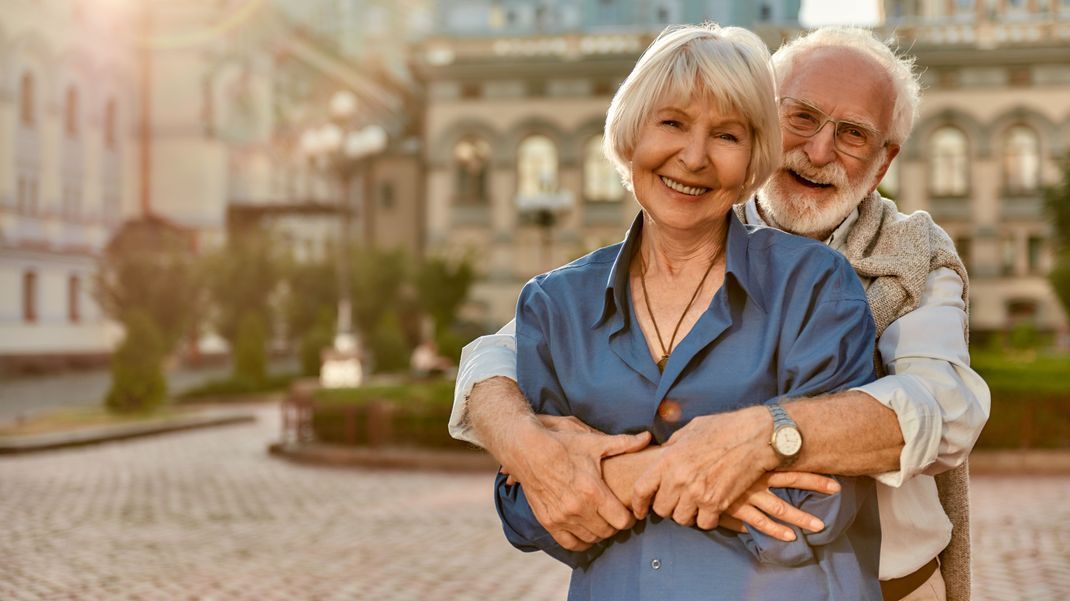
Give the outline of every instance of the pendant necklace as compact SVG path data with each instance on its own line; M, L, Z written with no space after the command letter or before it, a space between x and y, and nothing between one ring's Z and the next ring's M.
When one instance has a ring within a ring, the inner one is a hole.
M657 338L662 351L662 358L656 362L659 372L663 372L673 348L676 336L684 318L694 302L704 283L721 253L723 245L715 254L711 261L683 312L677 322L667 348L663 341L649 301L649 295L645 284L646 264L642 251L640 248L641 268L641 284L644 295L644 299L648 314L654 327Z

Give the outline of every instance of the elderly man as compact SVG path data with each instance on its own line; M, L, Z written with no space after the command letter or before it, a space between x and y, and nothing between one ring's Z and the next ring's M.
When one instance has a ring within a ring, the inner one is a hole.
M769 485L834 490L814 474L871 475L877 480L882 536L880 575L885 600L967 599L969 595L967 495L963 465L990 412L990 396L984 381L970 368L967 344L966 273L947 235L924 213L904 215L874 192L915 122L920 94L911 61L898 56L865 29L824 28L789 43L775 53L785 154L783 164L754 198L736 209L742 220L824 241L849 259L864 284L878 330L877 365L883 377L864 387L818 398L788 400L779 416L759 407L692 419L655 454L638 452L647 442L646 434L606 436L574 421L535 417L515 384L515 344L510 323L497 335L482 338L465 347L450 428L455 437L483 445L524 488L535 515L563 547L581 550L630 526L649 511L697 527L750 527L786 540L793 536L781 521L812 530L823 527L813 517L787 506L768 491ZM781 448L773 433L788 428L801 435L802 448ZM949 485L939 488L934 476L950 470Z

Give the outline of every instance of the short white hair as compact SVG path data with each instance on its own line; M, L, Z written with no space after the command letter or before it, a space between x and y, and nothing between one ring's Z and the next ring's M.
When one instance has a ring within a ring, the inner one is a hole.
M618 171L626 188L631 189L631 171L628 159L635 147L641 127L659 103L668 98L687 102L694 94L707 95L723 112L738 111L748 123L752 140L751 154L740 199L749 197L767 178L780 162L781 136L775 99L776 91L768 49L758 36L743 28L733 27L723 28L711 22L700 25L669 26L651 43L616 93L607 112L603 151Z
M920 100L920 84L914 68L915 58L892 50L894 41L881 42L871 30L854 27L823 27L797 37L784 45L773 54L772 59L778 82L781 87L789 77L801 58L810 51L822 48L847 48L856 50L878 62L888 75L893 85L895 99L890 130L887 135L892 143L901 144L909 137L918 116Z

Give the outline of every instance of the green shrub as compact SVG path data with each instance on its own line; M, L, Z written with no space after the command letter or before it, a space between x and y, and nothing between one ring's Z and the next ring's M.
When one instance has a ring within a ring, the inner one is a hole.
M376 402L388 405L392 418L389 445L461 450L472 449L470 445L451 439L446 428L452 406L454 384L452 380L436 380L403 385L366 387L352 389L323 389L316 393L316 407L313 413L313 429L319 441L346 445L352 435L354 444L363 445L368 444L368 407Z
M977 443L977 448L1064 448L1070 445L1070 376L1070 356L1042 355L1033 349L1014 353L974 352L971 360L972 366L986 381L992 394L992 414Z
M112 356L112 385L104 401L109 410L118 413L150 412L165 403L167 392L167 383L162 370L165 343L163 337L146 312L134 310L128 317L124 341Z
M248 380L232 378L208 381L184 392L180 398L184 401L194 401L209 397L215 400L224 400L228 397L240 397L248 395L286 390L297 376L291 373L276 375L269 375L259 382L252 382Z
M263 317L254 311L243 316L239 325L234 348L234 379L249 382L252 386L266 379L267 369L266 343L267 334Z
M408 369L411 349L402 329L398 314L394 311L387 311L378 322L373 332L369 349L375 359L375 371L380 372L387 372L404 371Z

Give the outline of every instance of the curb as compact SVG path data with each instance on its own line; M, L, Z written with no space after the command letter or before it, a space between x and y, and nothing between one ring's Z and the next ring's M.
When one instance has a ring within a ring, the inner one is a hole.
M257 419L253 413L228 411L224 412L214 411L195 415L179 417L154 423L98 427L66 432L20 436L0 437L0 455L19 454L80 446L135 438L165 433L236 424L253 422Z
M391 447L370 448L314 443L299 444L276 442L268 446L268 453L297 463L344 467L361 467L377 469L390 469L456 472L477 472L494 473L499 467L497 462L486 452L443 450L431 450Z

